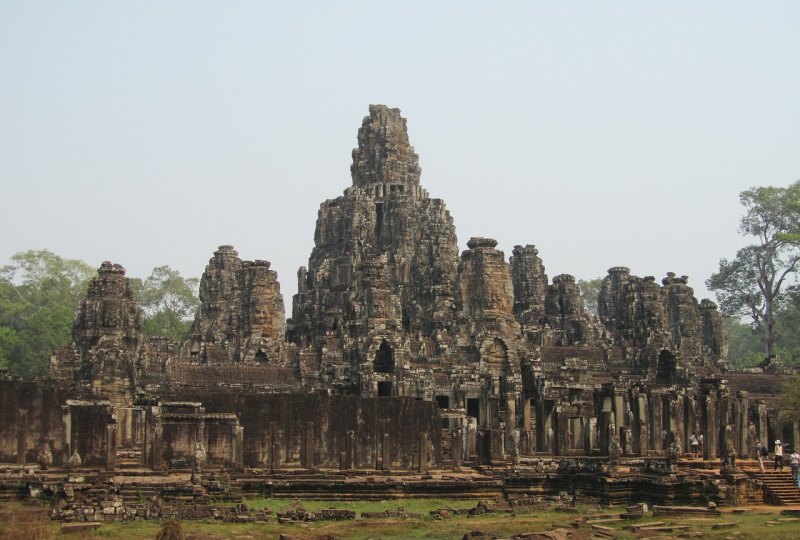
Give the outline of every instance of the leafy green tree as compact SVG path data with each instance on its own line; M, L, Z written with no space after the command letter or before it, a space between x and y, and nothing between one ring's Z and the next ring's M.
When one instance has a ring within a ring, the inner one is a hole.
M729 348L729 360L733 368L737 370L747 367L753 367L759 364L763 359L763 352L761 344L760 334L753 329L752 325L743 323L738 317L724 317L725 322L728 330Z
M584 303L584 307L590 311L594 315L598 315L598 305L599 295L603 282L603 278L597 278L589 280L578 280L577 284Z
M800 375L796 374L790 377L784 384L782 390L782 395L783 405L787 411L790 411L791 415L795 417L800 408Z
M785 188L777 187L755 187L740 194L740 201L747 210L740 222L740 231L743 235L755 237L756 242L739 250L733 260L721 259L718 272L712 275L706 282L709 289L716 292L722 313L729 316L749 319L760 334L766 356L774 355L778 336L775 314L785 306L795 290L795 276L800 260L800 180Z
M0 364L25 378L31 378L45 373L51 352L69 343L75 312L86 292L88 282L96 271L83 261L63 258L47 250L30 250L12 255L10 264L0 268Z
M149 277L144 281L134 278L131 282L135 294L144 312L143 330L146 335L152 336L157 335L166 337L174 341L182 339L188 331L195 311L199 305L199 300L196 292L200 283L197 278L183 278L179 272L165 265L154 268Z

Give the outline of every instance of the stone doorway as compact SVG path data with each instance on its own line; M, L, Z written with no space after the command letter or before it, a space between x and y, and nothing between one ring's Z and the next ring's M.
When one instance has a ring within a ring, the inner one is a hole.
M393 350L385 340L382 342L375 355L373 366L375 373L394 373L395 364L393 354Z
M377 386L377 393L378 397L388 397L392 396L392 381L378 381Z

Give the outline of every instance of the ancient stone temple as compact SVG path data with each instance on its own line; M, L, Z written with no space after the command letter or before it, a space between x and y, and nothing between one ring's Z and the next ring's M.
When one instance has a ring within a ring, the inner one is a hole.
M731 445L741 458L753 455L756 440L788 439L798 446L798 426L778 422L774 398L781 372L763 368L758 374L729 372L726 329L714 302L695 299L686 276L636 277L625 267L610 268L601 288L597 317L586 310L573 275L549 277L534 245L516 245L508 259L492 238L472 237L460 253L454 222L442 199L432 198L421 184L421 168L399 110L373 104L358 131L351 169L352 184L339 196L321 203L308 264L297 271L298 289L287 321L278 277L267 261L243 261L232 246L220 246L210 259L200 280L200 305L190 331L180 344L142 336L140 312L122 267L103 262L75 321L72 344L52 356L49 379L23 385L6 376L0 382L4 421L0 426L0 459L25 463L44 445L61 465L75 455L113 469L119 449L137 449L142 465L156 469L223 466L236 470L290 467L394 470L531 463L541 458L595 457L602 460L666 457L668 449L688 453L692 433L704 434L706 459L726 455Z

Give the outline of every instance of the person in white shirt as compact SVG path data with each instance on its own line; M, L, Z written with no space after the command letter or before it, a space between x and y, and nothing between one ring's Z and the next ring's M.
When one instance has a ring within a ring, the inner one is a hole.
M774 470L778 470L779 466L781 471L783 471L783 446L780 440L775 440L774 457Z
M792 476L795 482L797 482L798 474L798 467L800 467L800 455L797 451L796 448L789 458L792 472Z

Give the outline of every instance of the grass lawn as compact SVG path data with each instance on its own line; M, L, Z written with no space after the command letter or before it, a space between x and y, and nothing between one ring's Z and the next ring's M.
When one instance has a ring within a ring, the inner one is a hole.
M216 521L182 521L181 525L187 539L206 540L239 539L243 540L276 539L280 533L309 538L325 535L343 539L460 539L469 531L478 530L498 536L508 537L522 533L548 530L555 526L567 526L582 514L591 519L620 513L621 508L607 508L600 510L585 508L574 514L552 511L520 511L515 514L500 512L471 517L453 516L443 519L429 517L429 510L441 508L471 508L477 501L430 499L409 499L385 501L342 501L302 500L298 502L286 499L257 499L245 501L251 509L270 508L275 513L299 504L309 512L332 507L354 510L359 517L353 520L280 525L273 517L266 523L233 524ZM152 521L126 522L107 522L94 532L60 535L58 523L48 521L46 509L15 504L4 507L0 529L0 539L21 539L42 540L51 538L80 539L116 538L125 539L154 539L160 528L160 523ZM706 538L800 539L800 521L780 515L781 507L755 507L743 514L725 513L717 518L658 518L668 525L690 525L691 531L700 533ZM359 516L362 511L380 511L404 507L406 512L423 514L420 518L394 518L364 519ZM637 538L633 533L621 530L624 525L657 521L650 517L638 521L604 522L600 525L617 529L620 538ZM714 529L713 524L736 523L734 528ZM662 538L676 537L678 533L666 533Z

